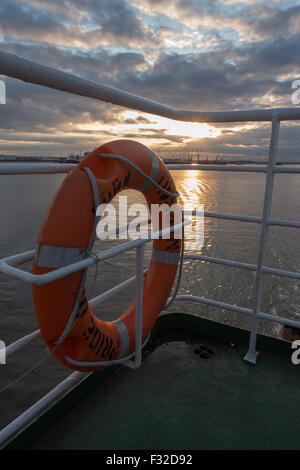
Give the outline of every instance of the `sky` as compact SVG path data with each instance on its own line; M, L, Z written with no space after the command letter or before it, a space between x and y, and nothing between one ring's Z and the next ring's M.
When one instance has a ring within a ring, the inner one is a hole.
M256 109L278 107L296 107L291 101L293 80L300 79L300 0L270 0L266 1L244 0L39 0L0 0L0 49L59 69L98 82L122 89L171 106L198 111ZM212 124L182 123L49 89L1 76L5 83L7 95L6 104L0 104L0 154L59 156L88 151L106 142L122 138L138 140L163 156L176 156L196 151L203 157L213 157L263 159L267 158L271 123ZM300 160L300 126L296 123L282 123L279 146L279 160Z

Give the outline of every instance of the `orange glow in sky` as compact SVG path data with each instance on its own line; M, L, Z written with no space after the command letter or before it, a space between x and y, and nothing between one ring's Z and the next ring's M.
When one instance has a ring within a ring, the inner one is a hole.
M81 131L90 131L113 132L117 134L123 135L127 133L135 133L139 134L141 138L147 137L147 143L161 143L162 139L155 138L155 132L159 131L159 133L166 136L166 141L169 141L168 136L177 136L182 137L181 142L189 142L203 138L214 138L220 136L221 130L205 123L185 122L176 121L166 118L144 113L140 113L136 111L127 110L121 113L120 120L114 124L105 124L98 122L92 122L78 125L77 129ZM140 118L144 119L139 121Z

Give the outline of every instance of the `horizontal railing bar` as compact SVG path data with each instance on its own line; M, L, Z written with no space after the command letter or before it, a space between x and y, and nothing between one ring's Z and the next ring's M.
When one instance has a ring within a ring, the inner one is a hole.
M0 264L2 262L12 267L13 267L24 264L28 262L30 262L34 259L35 251L36 250L29 250L31 251L24 252L4 258L0 260Z
M245 172L266 173L266 167L262 166L231 165L213 164L178 164L167 164L168 170L201 170L214 171Z
M214 212L204 211L204 217L215 218L226 219L230 220L246 222L257 223L261 224L262 219L258 217L230 214L218 213ZM300 222L296 221L283 220L277 219L269 219L268 222L269 225L290 227L295 228L300 228ZM195 211L188 211L189 215L197 215Z
M209 262L217 264L228 265L226 266L236 267L253 271L257 271L257 265L253 264L249 264L232 260L225 259L221 258L207 256L196 254L186 254L185 256L184 254L184 259L198 260L201 261Z
M275 163L275 165L300 165L300 161L285 161L277 160ZM268 164L268 161L264 162L267 164Z
M278 275L278 276L291 278L296 279L300 279L300 273L291 271L284 270L276 268L267 267L263 267L262 270L263 273L268 274Z
M234 305L229 304L211 299L208 299L204 297L202 297L191 295L180 295L176 296L175 301L193 301L202 303L220 308L229 310L250 315L252 314L252 310L250 309Z
M41 412L47 409L49 405L53 403L58 397L67 392L72 388L77 385L88 376L93 372L78 372L76 371L60 383L52 390L19 416L9 424L0 431L0 445L4 444L7 440L13 436L14 434L22 429L37 417L39 416Z
M286 167L280 166L278 167L274 166L273 171L275 173L282 173L291 174L295 173L296 174L300 173L300 167Z
M0 175L29 174L39 174L68 173L78 164L74 163L54 162L42 161L44 157L40 157L40 162L36 163L29 160L28 162L8 161L0 161ZM177 167L183 164L186 168L193 169L214 169L222 171L222 168L230 166L238 167L249 168L250 163L244 164L231 162L222 164L215 164L191 162L189 163L177 163L175 158L172 162L165 162L166 166L171 170L182 169ZM285 165L300 165L300 162L279 162L275 165L275 169ZM267 165L268 161L264 162L255 162L255 166L260 165ZM291 167L284 167L284 171L288 171Z
M190 259L197 260L219 264L255 271L257 271L257 265L240 262L232 260L196 254L187 254L183 256L186 259ZM300 279L300 273L291 271L288 271L276 268L267 267L263 267L262 272L266 274L279 275L277 276L292 278L296 279Z
M15 341L6 347L6 357L8 357L12 355L20 350L27 345L35 341L42 336L40 330L37 330Z
M76 167L76 164L69 164L41 163L36 164L34 163L0 163L0 175L14 175L21 174L19 175L32 174L64 174L69 173L72 169ZM266 167L262 166L230 165L191 164L175 164L167 164L168 169L173 170L179 170L192 169L196 170L219 171L248 172L266 173ZM296 167L274 167L274 173L300 173L300 168Z
M214 218L227 219L237 221L248 222L257 223L261 223L262 219L257 217L231 214L219 213L214 212L204 211L204 216L210 218ZM196 215L196 212L195 214L192 215Z
M236 162L232 160L228 161L227 160L221 161L217 164L213 163L209 163L209 160L203 161L201 163L195 159L188 160L188 158L186 162L184 157L182 161L180 158L176 158L172 159L164 159L166 165L170 165L171 170L174 165L190 165L194 166L199 165L197 166L203 165L204 168L210 165L215 167L221 167L230 165L237 166L248 166L252 165L267 166L269 161L245 161L241 160ZM278 162L275 164L275 168L279 168L280 166L287 165L300 165L300 161L296 161L294 162Z
M175 225L156 232L147 238L140 238L126 242L96 255L92 257L90 256L74 263L62 267L41 275L34 274L15 268L16 264L16 259L20 260L24 254L20 254L0 260L0 272L11 276L28 283L36 285L43 285L65 277L73 273L89 267L96 263L113 257L149 242L155 239L176 231L176 229L190 224L190 219ZM33 251L24 253L28 255L28 259L32 260Z
M252 309L237 306L214 300L196 296L190 295L180 295L175 297L175 301L193 301L202 303L224 309L228 310L249 315L252 315L253 311ZM300 328L300 322L298 321L292 320L282 317L261 312L259 312L257 317L264 319L286 325L292 327L296 328Z
M124 290L128 287L132 285L136 282L136 276L134 276L126 280L103 293L89 301L89 306L92 308L97 306L101 304L118 293L123 291ZM147 270L144 270L144 274L145 274Z
M205 217L214 218L227 219L237 221L256 223L261 223L262 219L258 217L246 216L232 214L228 214L209 212L205 211L204 214ZM282 226L294 228L300 228L300 222L296 221L283 220L277 219L269 219L268 221L268 225L278 226ZM196 216L196 213L192 214Z
M277 226L281 226L295 228L300 228L300 222L296 221L292 221L276 219L269 219L268 222L269 225Z
M42 163L38 164L32 163L17 163L17 162L13 164L9 163L0 163L0 175L14 175L37 174L65 174L70 172L77 165L73 164L68 164Z
M267 173L267 167L265 166L230 165L224 164L217 164L213 165L207 164L167 164L168 169L173 170L188 170L186 169L213 171L238 172L242 172ZM300 173L300 167L284 167L280 166L276 167L274 166L273 173L279 173L296 174Z
M2 259L1 261L6 264L10 266L16 266L24 264L28 262L30 262L34 259L35 251L36 250L31 250L29 251L20 253L20 254L10 256ZM130 225L131 224L126 224L128 225L118 226L115 230L111 230L107 232L106 231L107 235L110 235L116 233L120 234L127 230ZM151 219L147 218L149 219L144 219L135 225L139 225L143 226L149 223L150 223Z
M133 277L117 285L94 298L89 301L89 306L92 308L97 306L101 304L118 293L123 291L131 285L135 283L136 279L136 276ZM6 351L6 356L8 357L22 349L22 348L38 339L41 335L40 329L19 339L7 346ZM146 273L147 269L143 272Z
M280 120L296 120L300 119L300 108L281 108L239 111L211 112L203 112L184 110L162 104L127 92L85 79L79 77L48 66L43 65L31 60L25 59L0 50L0 74L15 78L23 81L90 98L141 111L166 117L171 119L183 121L206 122L234 122L257 121L271 121L273 113L277 112Z

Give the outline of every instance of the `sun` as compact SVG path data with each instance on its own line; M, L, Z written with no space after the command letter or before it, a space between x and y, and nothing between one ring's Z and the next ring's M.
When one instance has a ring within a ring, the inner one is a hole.
M138 127L144 130L151 129L160 130L167 136L176 135L184 138L187 142L195 139L208 138L214 138L220 136L220 129L206 123L188 122L177 121L163 117L149 114L139 113L135 111L128 111L128 110L122 113L122 117L124 121L129 120L135 120L143 118L145 122Z
M91 121L77 125L77 129L82 132L101 132L103 136L107 135L122 138L127 135L137 136L138 140L147 145L155 145L164 143L178 145L178 140L173 137L179 137L180 143L186 143L206 138L217 138L221 133L220 129L206 123L186 122L177 121L163 117L131 110L125 110L120 113L116 122L108 123L104 123L96 121Z
M166 134L168 135L170 133L185 137L189 140L204 138L212 138L216 137L220 135L220 130L216 128L205 123L187 122L174 121L166 119L168 127Z

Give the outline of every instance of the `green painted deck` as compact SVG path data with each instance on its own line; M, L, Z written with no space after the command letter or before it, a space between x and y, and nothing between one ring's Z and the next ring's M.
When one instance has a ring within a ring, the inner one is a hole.
M240 342L230 344L231 333L224 334L225 339L218 339L208 335L208 328L199 326L198 331L191 332L179 329L161 333L147 349L142 367L134 371L120 366L110 376L83 399L49 432L35 445L33 449L58 449L155 450L234 449L300 449L299 395L300 391L300 367L292 364L289 354L285 356L275 351L262 351L256 366L246 363L243 359L247 347ZM215 353L208 358L200 358L193 353L193 345L204 344ZM278 342L279 348L289 351L290 345ZM277 340L268 340L274 345Z

